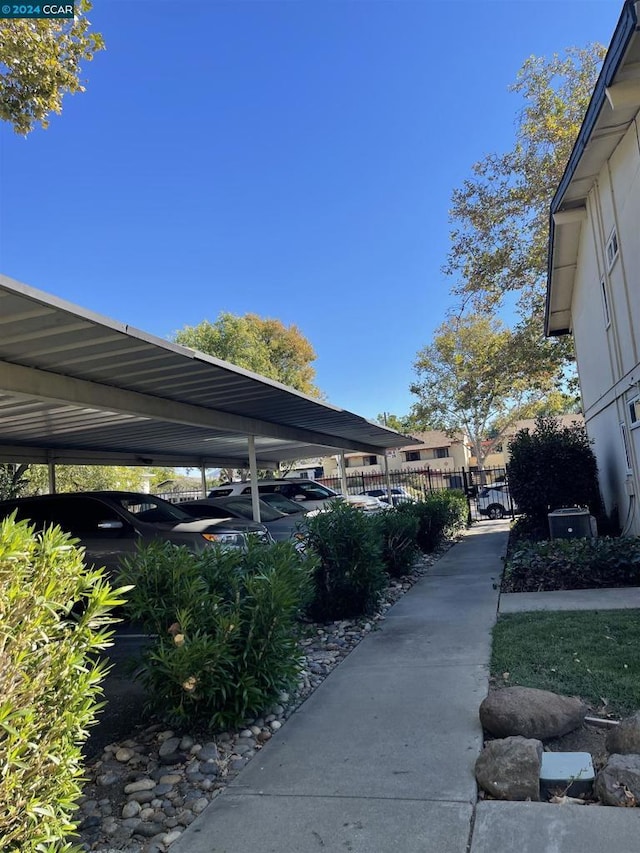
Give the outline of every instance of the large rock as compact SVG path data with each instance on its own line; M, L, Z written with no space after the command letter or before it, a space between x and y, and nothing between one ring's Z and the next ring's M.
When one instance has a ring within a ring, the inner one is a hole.
M509 738L489 741L475 763L475 773L478 784L481 788L495 798L506 800L539 800L540 774L543 748L542 741L520 737L507 737Z
M620 725L611 729L606 738L606 748L609 753L624 754L628 754L633 753L640 754L640 711L635 714L621 721Z
M627 755L614 754L610 756L608 762L596 778L594 789L596 795L605 805L620 806L635 806L640 804L640 755L631 754Z
M580 699L560 695L547 691L523 687L510 687L490 693L480 705L480 719L485 730L500 738L518 736L543 740L561 736L579 727L583 722L587 709Z

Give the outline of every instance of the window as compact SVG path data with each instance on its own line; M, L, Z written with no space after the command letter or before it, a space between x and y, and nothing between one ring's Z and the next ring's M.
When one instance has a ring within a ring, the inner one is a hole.
M614 228L608 241L606 248L606 253L608 268L610 270L614 264L618 256L619 252L618 242L616 230Z
M377 463L377 456L373 455L371 456L365 456L363 459L363 465L367 465L369 466L378 464Z
M405 458L407 462L420 461L420 451L405 451Z
M640 422L640 397L636 397L627 403L629 412L630 422L632 426Z
M628 439L627 428L625 424L621 422L620 426L622 437L624 450L627 469L627 473L631 473L632 469L630 453Z
M610 317L609 306L606 285L605 279L603 278L600 283L601 295L603 308L605 323L606 328L609 328L611 322Z
M443 458L449 458L449 448L434 448L434 458L438 459Z
M121 535L128 524L119 528L103 529L98 528L98 523L119 521L123 525L123 518L112 508L95 498L64 496L47 496L19 504L18 518L29 518L39 530L48 525L58 525L65 531L79 537L108 538Z

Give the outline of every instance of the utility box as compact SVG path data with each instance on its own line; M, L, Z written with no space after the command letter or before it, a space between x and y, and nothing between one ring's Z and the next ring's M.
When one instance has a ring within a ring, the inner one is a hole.
M555 794L565 794L571 797L581 797L590 794L595 778L595 774L591 754L580 752L543 752L540 773L540 790L542 799L547 799Z
M550 538L555 539L590 538L596 535L594 521L588 509L576 507L558 509L548 514Z

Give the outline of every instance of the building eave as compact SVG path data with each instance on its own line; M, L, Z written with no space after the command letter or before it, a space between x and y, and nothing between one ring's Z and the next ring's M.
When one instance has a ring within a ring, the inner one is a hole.
M551 203L548 250L547 285L544 326L547 337L567 334L572 331L571 306L582 224L588 196L601 170L637 116L640 105L640 63L638 53L638 14L640 3L626 0L619 19L580 130L561 180Z

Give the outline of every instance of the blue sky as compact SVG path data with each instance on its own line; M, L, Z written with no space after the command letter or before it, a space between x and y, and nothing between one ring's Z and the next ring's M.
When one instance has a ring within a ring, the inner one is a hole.
M411 404L412 363L451 305L450 283L441 271L448 249L450 195L482 155L511 147L519 99L507 91L524 59L596 40L608 44L622 6L621 0L481 0L470 2L419 0L241 0L196 2L157 0L96 0L91 19L108 48L86 67L87 93L66 98L62 115L24 140L6 126L0 128L0 271L26 283L162 337L228 310L239 315L249 311L298 325L317 351L316 380L332 403L373 418L380 411L406 414Z

